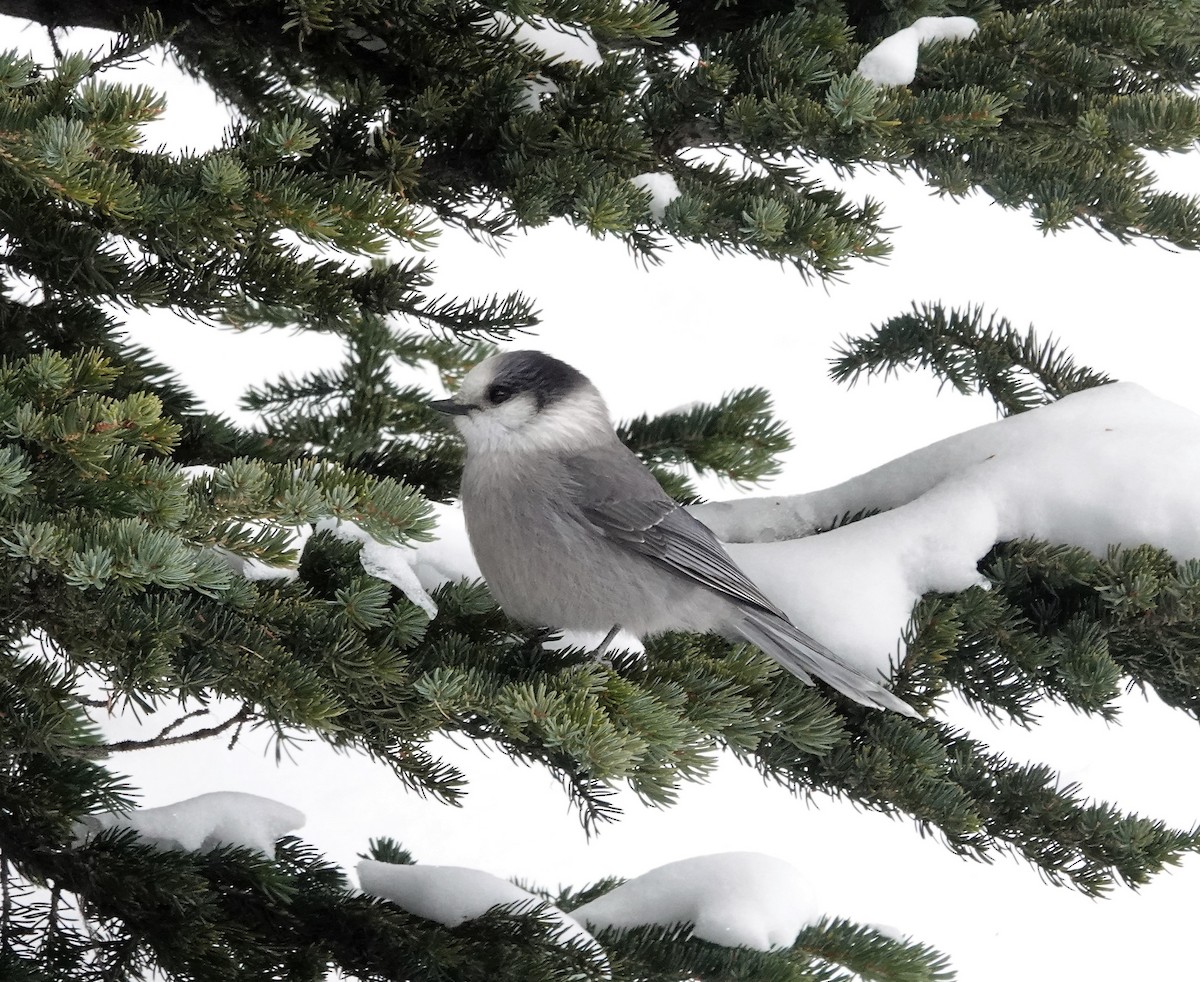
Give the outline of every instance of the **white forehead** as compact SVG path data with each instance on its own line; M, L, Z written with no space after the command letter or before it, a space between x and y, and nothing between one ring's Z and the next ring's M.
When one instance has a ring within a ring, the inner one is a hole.
M457 394L460 401L478 403L484 396L495 377L497 371L501 364L501 355L492 355L478 364L467 373L463 378Z

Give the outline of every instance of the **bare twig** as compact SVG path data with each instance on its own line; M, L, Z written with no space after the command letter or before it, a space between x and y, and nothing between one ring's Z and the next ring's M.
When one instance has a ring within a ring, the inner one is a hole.
M244 705L236 714L223 722L212 726L173 736L167 735L186 719L199 715L207 710L194 711L171 724L153 738L142 740L124 740L100 746L88 751L87 756L105 757L111 754L160 747L201 740L221 733L233 726L242 724L251 718L253 708L249 705Z
M61 884L55 882L51 888L51 893L47 916L47 929L38 952L44 954L49 946L53 943L58 932L60 923L60 915L59 910L62 892Z
M185 714L164 727L154 739L159 739L167 736L189 719L192 719L202 715L207 715L210 710L206 707L202 707Z
M232 734L227 747L228 750L232 751L237 743L240 737L242 731L243 721L239 721Z

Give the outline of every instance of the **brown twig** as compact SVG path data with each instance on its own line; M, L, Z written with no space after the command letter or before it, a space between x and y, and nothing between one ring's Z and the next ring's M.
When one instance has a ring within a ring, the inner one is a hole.
M155 737L144 740L125 740L99 746L89 752L88 756L104 757L111 754L166 746L205 739L221 733L233 726L242 724L250 719L253 711L251 706L245 704L236 714L223 722L212 726L173 736L168 734L186 720L206 712L206 709L194 711L168 725Z

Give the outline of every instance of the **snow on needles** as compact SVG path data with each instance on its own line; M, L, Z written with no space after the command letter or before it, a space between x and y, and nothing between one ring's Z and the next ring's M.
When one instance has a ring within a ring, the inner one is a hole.
M805 877L786 861L758 853L736 852L690 858L661 866L631 880L567 914L511 883L483 871L462 867L390 864L365 859L356 867L363 892L388 900L412 914L452 927L504 905L519 912L539 910L562 925L559 937L592 949L603 959L603 948L585 929L619 931L640 926L692 925L694 936L726 947L747 947L763 951L793 945L800 930L822 918Z
M595 939L570 916L531 893L490 873L466 867L395 864L363 859L356 867L360 885L363 892L392 902L405 911L450 927L479 917L496 907L507 907L517 913L539 912L558 925L555 936L563 941L575 943L592 952L597 961L607 964L607 956Z
M761 498L699 506L694 513L728 543L731 556L798 624L864 672L885 671L916 601L927 591L958 591L982 582L975 565L996 542L1029 538L1082 547L1101 556L1111 544L1158 546L1182 561L1200 556L1200 416L1157 397L1135 384L1119 383L1078 392L1052 404L950 437L827 490L785 498ZM883 509L881 514L817 535L786 538L863 509Z
M857 66L857 73L878 85L907 85L913 82L917 69L919 45L938 40L967 40L978 31L978 23L970 17L930 17L922 17L909 26L885 38L866 53Z
M248 793L227 791L208 793L168 805L122 812L107 812L84 816L76 826L79 839L106 829L129 829L159 849L207 852L222 846L236 846L254 850L269 858L274 858L276 841L282 836L303 826L305 815L296 809L274 800Z
M397 587L412 602L423 609L432 620L437 616L437 605L423 587L414 566L417 559L417 550L410 546L403 546L380 543L351 520L323 519L316 526L317 531L328 531L345 540L361 542L360 561L364 571Z
M622 930L643 925L693 924L693 937L730 947L746 947L762 951L793 945L800 930L822 917L806 880L796 868L780 859L754 852L736 852L689 858L663 865L624 883L599 898L572 911L570 915L593 931L609 929Z

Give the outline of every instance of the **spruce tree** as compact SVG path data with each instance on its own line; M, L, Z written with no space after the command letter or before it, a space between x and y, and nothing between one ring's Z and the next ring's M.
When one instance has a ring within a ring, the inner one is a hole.
M558 936L546 912L502 908L451 928L350 890L346 875L298 838L283 838L272 859L245 848L160 850L119 829L81 839L81 820L130 805L117 754L95 722L108 706L186 720L218 700L236 711L210 727L166 726L161 739L229 735L244 727L323 740L382 761L405 785L451 803L464 793L464 777L428 750L435 732L483 742L557 775L589 828L614 818L609 789L624 783L650 803L669 804L681 782L708 774L721 748L800 795L819 790L913 820L963 855L1018 854L1051 879L1091 894L1146 880L1200 844L1197 833L1082 799L1046 766L1016 764L937 718L938 697L952 689L986 712L1024 722L1042 697L1105 716L1123 684L1145 684L1192 717L1200 706L1197 567L1147 546L1094 554L1048 542L997 542L980 566L992 589L925 597L915 610L895 689L928 717L920 721L864 710L825 688L805 688L755 651L709 636L671 635L602 664L509 622L478 582L444 586L434 619L363 565L363 543L318 530L296 555L289 529L343 520L379 543L417 544L435 533L430 504L454 497L462 451L425 404L433 393L395 380L394 362L457 377L496 341L537 324L531 297L431 297L429 251L441 226L495 238L558 219L619 240L650 263L677 241L779 261L818 281L888 254L885 212L820 179L818 166L911 172L950 196L980 190L1048 232L1085 224L1123 241L1143 237L1186 249L1200 245L1200 202L1157 191L1141 151L1189 149L1200 134L1200 7L1191 3L776 2L512 3L502 6L401 0L231 0L146 4L137 0L0 0L0 13L43 24L63 50L52 65L14 49L0 54L0 688L0 977L19 979L319 979L332 969L362 979L937 979L950 971L937 951L840 920L805 928L791 948L766 952L716 946L680 925L601 934L607 966ZM1014 414L1107 379L999 318L929 307L898 316L838 354L839 378L920 365ZM241 426L206 409L154 355L123 338L123 313L151 307L207 322L329 332L345 340L343 363L248 393L261 425ZM696 501L695 472L751 483L770 474L789 441L763 391L743 390L710 407L623 422L621 435L681 501ZM161 110L161 94L127 83L114 70L159 45L237 111L222 147L180 155L142 147L139 128ZM880 87L854 71L872 45L921 16L974 16L977 35L924 45L912 84ZM597 42L595 62L548 58L521 25L569 24ZM108 51L77 53L65 28L111 31ZM543 897L568 911L613 887L611 881ZM247 578L245 563L299 563L293 580ZM668 174L681 193L662 203L632 178ZM370 855L389 863L412 862L395 843L376 841Z

